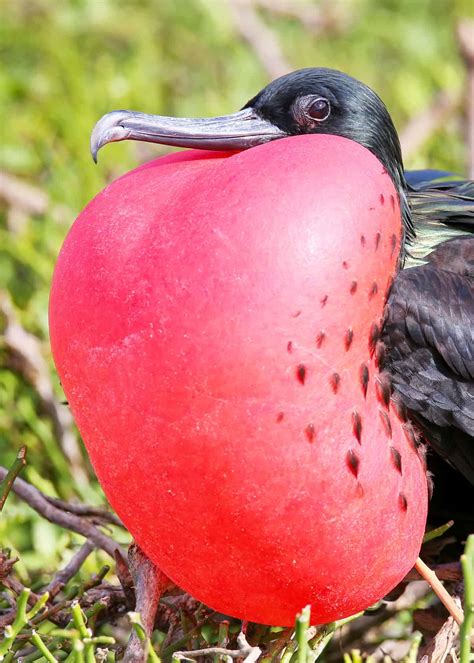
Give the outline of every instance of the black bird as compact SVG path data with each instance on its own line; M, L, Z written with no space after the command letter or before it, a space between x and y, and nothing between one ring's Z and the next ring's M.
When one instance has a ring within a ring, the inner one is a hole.
M321 133L342 136L357 142L371 151L385 167L397 190L401 206L405 240L399 262L401 268L388 296L378 348L380 367L390 375L395 399L413 422L421 435L444 458L474 485L474 182L456 179L448 173L437 171L404 171L400 143L394 124L383 102L368 86L341 72L324 68L306 68L281 77L271 83L248 102L240 112L227 116L202 119L181 119L142 114L131 111L115 111L106 115L97 123L91 138L91 150L95 160L99 149L108 142L131 139L177 146L224 150L240 150L283 137L308 133Z

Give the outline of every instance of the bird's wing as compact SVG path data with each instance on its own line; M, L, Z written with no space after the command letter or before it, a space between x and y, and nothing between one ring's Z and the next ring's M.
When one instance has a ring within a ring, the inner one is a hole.
M434 448L454 465L474 484L474 279L471 272L474 261L474 237L449 241L442 245L429 256L427 264L402 271L396 278L387 302L382 338L385 348L384 369L391 374L395 392ZM450 258L460 253L461 257L457 263Z
M407 267L417 266L425 263L427 256L435 247L448 240L463 236L471 236L474 232L474 181L461 179L457 176L445 171L431 170L405 171L407 187L402 202L403 215L408 214L414 231L408 238L403 264Z
M425 169L421 170L412 170L404 172L406 182L411 190L420 190L427 187L442 188L447 188L468 182L469 183L472 181L466 180L460 175L447 171L435 169Z
M470 232L474 232L474 180L462 180L460 177L444 171L432 170L422 170L418 171L406 171L405 176L408 187L407 196L416 229L419 222L425 222L428 218L431 223L453 225L464 229Z

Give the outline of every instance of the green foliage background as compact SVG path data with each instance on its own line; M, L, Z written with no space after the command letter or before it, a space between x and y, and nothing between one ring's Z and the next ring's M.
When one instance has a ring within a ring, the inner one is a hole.
M159 153L161 148L121 143L103 150L98 167L93 164L88 149L89 134L96 120L108 110L126 108L170 115L213 115L236 111L269 80L253 50L240 38L226 0L3 0L0 4L0 169L46 191L50 201L44 214L29 217L14 233L7 223L7 206L0 201L0 290L8 291L21 324L42 340L45 354L49 359L47 318L48 294L54 262L66 232L82 206L112 178ZM388 105L398 128L429 105L439 91L459 92L464 84L464 71L456 43L455 26L458 19L474 15L472 0L333 0L331 7L342 19L343 27L337 32L313 33L294 18L260 8L260 18L276 33L288 62L295 68L318 65L341 69L373 86ZM29 463L23 475L48 494L100 503L103 497L84 456L81 462L88 478L73 473L53 433L51 422L40 410L37 394L22 378L5 366L6 352L0 341L0 464L10 465L21 443L29 446ZM70 554L78 538L38 518L28 507L10 497L0 521L0 543L22 554L18 568L26 582L34 581L56 569ZM462 114L455 113L406 165L410 167L438 167L463 172L466 157L463 139ZM324 3L294 0L294 7L324 7ZM90 559L84 570L94 570L100 559ZM52 378L61 393L51 364Z

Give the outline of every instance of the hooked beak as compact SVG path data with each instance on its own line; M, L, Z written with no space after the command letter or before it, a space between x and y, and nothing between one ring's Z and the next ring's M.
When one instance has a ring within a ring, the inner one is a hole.
M111 112L103 116L96 124L91 136L90 148L94 161L97 162L97 154L100 148L110 142L126 140L136 140L179 147L198 148L213 150L243 150L285 136L284 132L270 122L259 117L251 107L230 115L208 118L178 118L146 114L124 110Z

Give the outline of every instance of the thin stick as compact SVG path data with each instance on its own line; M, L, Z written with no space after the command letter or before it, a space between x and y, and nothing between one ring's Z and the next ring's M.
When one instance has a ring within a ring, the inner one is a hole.
M79 570L84 562L95 548L94 544L90 541L86 541L79 550L72 558L68 564L56 574L54 578L50 582L45 589L49 594L51 598L55 597L58 593Z
M83 466L83 462L76 434L74 429L72 416L68 409L61 404L55 394L51 378L50 370L44 355L40 339L23 328L16 315L9 295L6 291L0 290L0 314L3 318L5 323L2 331L3 340L6 352L6 363L14 372L21 375L32 387L38 396L42 409L51 420L54 434L70 465L73 476L76 482L84 486L88 484L88 478Z
M45 498L53 505L64 511L76 514L81 516L90 517L99 521L105 522L125 528L118 516L110 511L100 507L94 507L86 504L66 502L57 498L45 495Z
M254 4L275 15L284 17L297 19L312 35L324 33L325 35L342 33L352 23L352 12L346 7L337 7L335 3L326 3L321 7L314 6L314 3L308 2L299 3L292 0L254 0ZM244 0L237 0L241 3Z
M236 30L248 44L269 76L274 79L292 70L284 55L276 33L267 25L261 20L252 3L248 0L244 2L233 0L227 0L228 5L233 23Z
M434 565L432 569L436 574L439 580L456 581L461 580L463 576L460 562L449 562L446 563ZM409 582L419 580L419 575L416 570L412 569L405 577L403 581L408 583Z
M468 149L468 176L474 180L474 20L466 20L460 22L457 29L458 44L465 64L467 81L465 86L466 92L467 139Z
M456 622L459 626L463 623L464 617L462 610L458 607L453 599L444 587L434 572L419 558L418 558L415 564L415 568L422 578L430 585L434 592Z
M252 647L247 641L243 631L237 636L237 642L239 649L235 650L231 650L220 647L212 647L186 652L176 652L172 655L174 660L193 660L202 656L215 656L217 655L227 657L233 659L242 659L246 663L253 663L258 660L262 652L259 647Z
M3 480L0 485L0 513L13 486L13 484L16 478L26 464L26 460L27 450L26 446L22 446L18 452L16 459Z
M115 550L121 546L118 543L103 533L95 526L86 519L64 511L51 504L43 493L27 482L19 478L17 478L12 487L12 491L19 497L27 503L36 511L45 518L51 522L82 535L98 547L104 550L114 559ZM8 473L7 469L0 466L0 480L4 479Z
M194 636L199 633L203 626L207 624L215 615L215 612L211 612L194 626L194 627L178 640L173 643L161 648L160 655L162 659L167 659L169 655L174 655L174 652L178 650L182 646L186 645L187 642Z
M420 150L422 146L428 139L445 125L447 119L460 105L462 101L461 95L457 93L449 91L442 91L433 98L428 107L424 109L419 113L411 118L400 133L400 140L404 159L407 159Z

